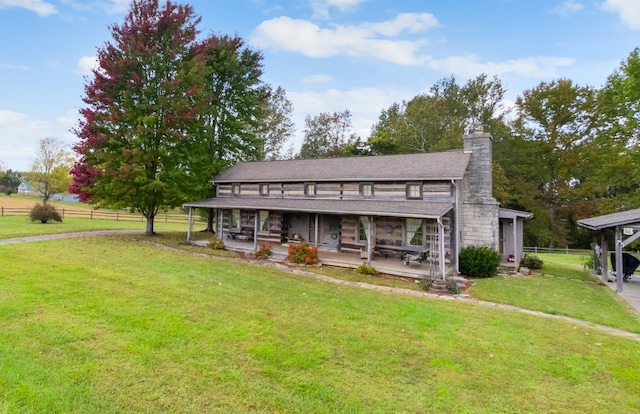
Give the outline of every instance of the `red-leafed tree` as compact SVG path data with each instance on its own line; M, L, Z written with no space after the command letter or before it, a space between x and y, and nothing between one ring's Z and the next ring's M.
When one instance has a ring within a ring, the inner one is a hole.
M80 157L72 170L73 180L71 191L80 195L81 201L114 207L126 207L138 211L147 218L147 234L153 234L154 217L160 210L178 206L187 201L210 196L212 177L240 160L261 159L263 144L258 134L260 124L265 118L269 87L262 82L262 54L246 47L241 38L224 36L211 36L200 41L196 39L200 20L189 5L177 5L168 0L161 8L158 0L134 0L123 24L111 26L113 40L98 50L98 66L85 89L84 103L88 105L80 111L81 119L75 131L81 141L73 148Z
M146 234L154 234L154 218L159 211L181 205L208 184L197 181L190 164L202 152L195 133L198 120L197 96L201 92L202 64L194 53L200 18L195 16L191 6L174 4L168 0L161 8L157 0L134 0L123 24L110 26L113 40L97 51L98 67L93 70L93 77L85 86L84 102L87 106L80 111L81 118L75 132L81 141L73 148L80 157L72 170L73 179L71 190L79 195L82 201L119 208L130 208L139 212L147 219Z

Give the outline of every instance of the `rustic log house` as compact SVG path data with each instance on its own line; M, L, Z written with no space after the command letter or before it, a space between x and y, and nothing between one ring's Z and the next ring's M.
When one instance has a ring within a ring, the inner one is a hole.
M253 244L254 251L261 241L277 244L308 243L324 250L359 255L369 263L375 256L428 259L430 274L442 278L458 269L458 252L466 245L485 245L497 250L505 245L504 238L517 237L517 233L499 232L499 205L492 195L492 138L490 134L478 132L464 136L464 149L443 152L380 156L239 163L213 179L217 194L215 198L186 203L191 215L194 208L216 209L218 237L245 241ZM523 217L516 214L506 214L506 223ZM190 223L188 241L192 235Z

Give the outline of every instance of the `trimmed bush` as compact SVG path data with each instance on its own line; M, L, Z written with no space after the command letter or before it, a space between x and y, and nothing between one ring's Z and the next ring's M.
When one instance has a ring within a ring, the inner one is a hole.
M476 277L485 278L495 276L499 267L501 258L499 253L489 247L481 246L467 246L461 250L459 260L460 272L464 275L472 277Z
M255 252L255 256L258 257L268 257L272 255L272 246L268 243L262 243L259 245L259 249Z
M46 204L36 204L30 212L30 217L31 221L39 221L44 224L52 220L58 222L62 222L62 218L55 208L54 206Z
M360 274L367 275L375 276L379 273L375 267L367 265L366 263L362 263L361 265L354 269L355 272Z
M225 246L223 241L216 237L213 237L209 239L207 246L212 249L217 250L223 250Z
M291 244L288 249L288 253L287 260L291 262L297 264L301 264L312 265L318 263L318 254L317 256L318 249L315 247L311 247L307 244L299 244L297 245Z
M525 253L520 263L520 267L525 267L529 269L541 269L543 264L543 262L539 257ZM591 266L593 263L593 261L591 257Z

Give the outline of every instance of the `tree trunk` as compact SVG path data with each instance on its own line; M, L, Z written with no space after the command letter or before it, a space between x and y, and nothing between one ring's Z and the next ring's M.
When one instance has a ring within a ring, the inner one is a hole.
M155 216L149 215L150 216L146 216L147 221L146 222L146 229L145 234L149 236L151 236L155 234L154 229L154 222Z
M214 228L213 230L214 218L214 211L213 209L209 209L207 217L207 227L205 231L211 233L215 233Z

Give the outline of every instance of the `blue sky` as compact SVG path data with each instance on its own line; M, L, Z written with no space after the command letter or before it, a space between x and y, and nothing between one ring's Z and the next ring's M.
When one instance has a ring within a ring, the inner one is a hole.
M640 43L640 0L302 0L298 1L258 0L187 0L202 18L200 28L204 34L212 33L238 35L264 54L265 82L285 89L294 106L297 137L293 144L298 149L301 142L305 116L350 109L355 130L366 139L381 110L426 91L438 80L453 75L460 85L482 73L499 76L507 90L507 106L520 94L544 81L568 77L580 85L600 87ZM77 139L70 131L77 123L84 84L98 47L111 40L109 25L121 23L128 9L129 0L0 0L0 160L5 168L23 171L30 169L37 143L41 138L52 136L72 145Z

